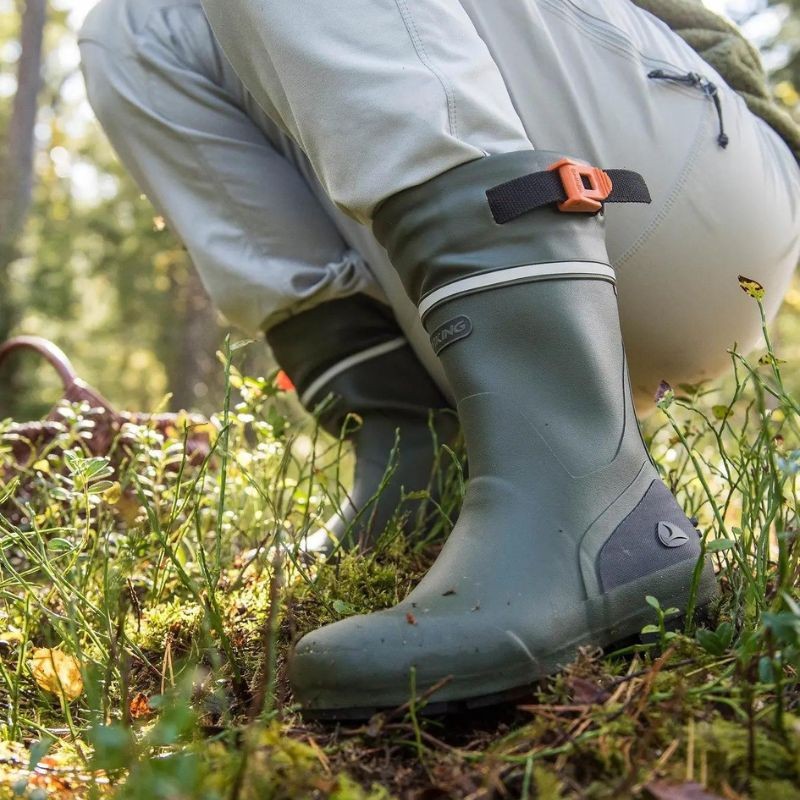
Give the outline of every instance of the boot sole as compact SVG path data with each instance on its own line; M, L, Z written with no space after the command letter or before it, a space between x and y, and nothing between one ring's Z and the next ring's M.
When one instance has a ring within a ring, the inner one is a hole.
M537 660L535 668L525 664L524 673L506 675L498 681L496 673L486 677L484 685L500 682L506 685L492 686L489 691L475 692L476 684L484 683L481 676L456 677L438 694L455 694L452 698L433 699L420 708L419 713L426 716L437 716L457 713L509 703L528 696L541 680L556 673L573 661L579 649L586 646L602 647L608 652L636 642L643 627L655 621L655 611L643 602L646 594L657 597L663 609L676 607L684 611L694 569L688 573L685 564L678 564L668 569L655 573L585 602L587 617L597 621L593 627ZM397 709L397 703L386 704L356 703L352 705L336 707L336 701L341 702L341 693L330 690L327 698L324 692L315 692L316 707L301 708L303 719L322 721L367 720L376 714ZM707 565L699 583L696 600L696 615L709 606L717 593L717 585L711 569ZM683 614L671 620L671 627L676 627L686 618ZM325 707L325 699L330 699L330 707Z

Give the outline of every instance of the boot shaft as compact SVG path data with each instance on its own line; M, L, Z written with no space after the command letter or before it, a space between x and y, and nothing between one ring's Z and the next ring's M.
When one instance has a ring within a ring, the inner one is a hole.
M426 420L431 409L446 409L450 406L413 351L388 307L364 295L356 295L322 304L292 317L267 331L266 338L279 364L296 386L300 403L310 412L317 414L321 425L333 436L338 437L344 427L356 429L357 425L346 425L347 415L382 416L392 419L395 428L404 420Z
M488 403L470 403L484 410L473 422L465 412L465 399L481 395L495 395L497 405L512 408L527 422L567 475L579 477L610 465L622 454L638 465L647 460L633 410L615 292L615 277L605 248L604 214L564 213L546 206L499 224L489 200L493 192L528 173L548 174L547 169L564 158L559 152L527 151L484 158L457 168L386 201L376 216L375 231L386 247L412 299L416 301L454 392L465 431L473 476L495 467L491 446L470 447L470 441L489 441L505 435L506 423L499 407L493 414Z
M425 321L433 335L457 318L471 332L441 349L440 355L461 410L462 400L480 395L503 395L503 405L515 409L531 426L568 475L579 477L603 468L622 455L640 460L644 452L628 387L628 377L618 318L616 296L613 284L604 280L558 278L491 289L465 296L434 308ZM493 440L508 422L499 413L475 423L479 428L474 435ZM481 474L481 454L473 454L471 461L472 474ZM469 441L471 422L465 418L463 424Z

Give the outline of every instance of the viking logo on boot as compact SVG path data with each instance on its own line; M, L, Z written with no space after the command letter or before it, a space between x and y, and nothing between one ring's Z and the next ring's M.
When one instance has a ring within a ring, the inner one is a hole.
M674 548L681 547L689 541L689 536L682 530L672 523L663 521L658 523L657 530L657 535L659 540L664 547Z
M472 322L467 316L460 316L450 320L439 327L431 336L431 343L436 354L439 355L444 348L456 342L469 336L473 330Z

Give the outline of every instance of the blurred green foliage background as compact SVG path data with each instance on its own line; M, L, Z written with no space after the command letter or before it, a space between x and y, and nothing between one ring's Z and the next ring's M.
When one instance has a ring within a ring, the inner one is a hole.
M228 327L212 308L181 244L172 236L116 160L85 99L76 43L76 30L95 0L50 0L47 4L39 109L34 134L34 190L25 226L4 242L0 217L0 340L19 332L52 338L70 355L79 373L122 409L151 410L161 405L212 411L221 405L221 372L215 354ZM738 21L762 50L778 99L800 116L800 1L741 0L707 3ZM30 357L20 357L0 371L0 416L27 419L41 416L58 396L58 384L48 369ZM2 182L9 168L4 155L17 85L20 54L20 22L26 7L25 0L0 0L0 164L7 163ZM776 330L776 348L788 362L787 373L795 387L800 377L800 285L789 294ZM266 348L256 345L249 348L250 370L257 373L268 367Z

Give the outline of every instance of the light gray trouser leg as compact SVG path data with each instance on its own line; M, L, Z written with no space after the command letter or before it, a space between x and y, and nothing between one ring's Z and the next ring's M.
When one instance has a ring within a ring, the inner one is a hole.
M361 221L369 220L375 207L381 200L466 162L490 154L530 149L530 144L495 61L457 0L207 0L203 4L226 54L261 107L287 131L307 155L322 184L335 203Z
M251 333L280 321L284 316L327 300L363 291L380 299L384 297L360 255L350 249L296 167L302 156L297 152L293 163L286 159L297 149L255 105L219 49L199 2L188 0L103 0L93 11L79 36L89 99L121 159L187 247L214 302L232 322ZM272 142L264 133L269 126Z

